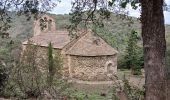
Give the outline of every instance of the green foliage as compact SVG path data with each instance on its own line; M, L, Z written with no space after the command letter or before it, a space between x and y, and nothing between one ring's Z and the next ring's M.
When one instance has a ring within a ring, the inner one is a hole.
M137 33L134 31L132 31L129 37L128 44L127 48L126 49L127 54L126 54L125 58L127 62L126 63L128 64L126 64L129 69L132 67L136 66L137 60L136 56L137 58Z
M17 61L18 61L19 57L18 51L19 52L20 52L20 48L19 48L20 46L18 42L19 41L8 39L1 39L0 42L0 96L4 96L4 94L6 87L7 86L10 73L14 65L13 64L14 60Z
M6 70L5 66L6 67L3 63L5 63L1 61L0 64L0 96L2 96L2 93L5 87L5 84L8 78L7 68Z
M56 99L61 98L59 97L63 94L63 90L64 92L69 86L69 85L66 80L65 80L61 78L62 74L61 71L62 65L61 52L58 50L54 50L51 42L50 41L48 48L48 65L47 82L46 91L50 94L52 99Z
M18 86L20 91L24 94L24 97L38 97L44 91L45 87L45 81L46 77L41 71L43 70L41 69L42 65L45 65L45 62L37 63L37 59L43 59L42 57L38 58L37 55L38 50L36 46L32 45L31 46L31 41L29 41L28 44L22 54L22 55L21 59L17 65L14 69L14 71L15 71L13 76L13 80L17 86ZM40 65L41 67L39 67Z
M113 47L117 48L117 41L115 37L111 32L107 31L104 27L100 27L95 25L93 25L91 29L93 29L91 30L100 36L100 37L104 39L107 43Z
M103 98L99 95L95 94L88 94L80 91L78 92L77 92L71 95L70 98L81 100L101 100L105 98Z
M69 22L70 16L67 14L63 14L65 15L56 15L58 16L54 15L53 14L54 18L56 18L55 22L56 20L56 26L57 30L59 30L64 29L68 27L69 24L70 26L70 20Z
M124 80L124 90L127 95L129 100L142 100L144 97L144 89L141 89L135 86L130 85L129 81L125 79Z
M36 46L31 44L31 42L30 40L22 53L21 58L20 60L14 63L14 67L12 67L12 71L10 73L9 78L7 82L7 84L3 92L3 96L8 97L14 97L22 99L25 98L44 98L44 94L43 96L42 94L46 93L50 95L50 98L54 99L58 99L62 94L65 89L69 87L69 85L66 80L61 79L61 71L62 63L61 56L59 51L55 52L56 53L54 59L53 56L52 44L50 43L46 57L42 57L42 55L39 55L38 50L40 49ZM48 82L50 81L51 83Z
M126 6L128 2L122 2L120 6L123 8L126 8Z
M59 79L61 78L61 74L62 62L60 51L53 52L53 48L51 43L50 41L48 48L48 73L49 71L48 75L47 84L48 82L50 87L52 85L54 76Z
M55 73L55 71L53 59L53 50L51 42L50 41L48 48L48 66L49 70L48 68L49 72L48 76L49 74L48 79L49 86L51 86L53 79L53 77Z
M135 69L135 72L134 70L133 75L142 75L141 69Z
M117 78L117 80L114 84L113 87L113 91L112 100L120 100L120 96L124 96L127 100L143 100L144 98L144 90L143 86L142 88L139 88L139 87L132 84L126 79L125 74L124 75L122 81Z
M105 39L108 43L112 45L113 47L118 48L119 52L119 59L121 60L118 60L119 66L118 64L119 68L121 63L126 69L126 60L124 56L124 49L127 45L126 40L128 40L128 36L127 33L129 29L122 24L123 22L114 16L113 16L111 21L106 21L105 24L107 24L105 28L104 26L105 29L101 28L98 28L97 31L98 31L100 36ZM0 43L1 46L0 51L0 59L4 61L7 65L12 64L13 60L17 60L19 54L17 53L15 54L15 58L11 57L11 50L15 50L13 49L18 48L16 49L20 48L20 43L19 43L15 41L13 45L11 45L9 40L5 39L2 39ZM14 17L13 29L9 31L13 32L11 36L14 37L18 34L19 35L23 34L23 37L21 41L22 41L27 38L27 34L24 34L27 32L28 34L33 33L30 31L33 23L32 22L32 21L26 24L26 23L23 17L21 15L19 18L16 16L14 16ZM6 86L7 89L5 91L9 92L6 94L9 94L13 96L25 96L25 94L20 90L19 86L16 86L14 82L10 82L10 86ZM62 15L58 16L54 15L58 20L55 21L60 24L55 25L60 29L62 29L66 26L64 25L66 24L62 23L63 21L68 24L69 24L68 19L69 19L69 15ZM138 63L137 65L143 66L143 52L141 47L140 49L141 44L138 44L137 53L138 59ZM55 82L54 83L57 89L54 90L57 90L58 88L58 87L62 86L63 91L64 91L63 87L66 88L65 84L62 83L64 82L58 82L58 75L56 75L54 80ZM61 58L59 53L55 54L58 55L60 56L55 56L53 59L59 59L56 61L53 62L56 63L57 66L61 66L62 64ZM132 26L133 28L138 30L139 34L140 32L140 23L134 19L134 23ZM168 25L166 25L166 35L167 45L170 41L169 37L169 32L170 26ZM8 66L9 70L13 70L15 69ZM60 69L60 67L56 67L55 65L56 69ZM60 93L60 89L57 93L58 94ZM168 50L168 52L168 57L170 54ZM25 81L28 82L26 77ZM141 40L138 40L138 42L141 42ZM48 65L48 61L47 63L44 65ZM22 70L22 68L23 67L18 67L21 68L20 70ZM47 80L47 78L44 78L44 80ZM170 61L170 60L168 60L168 64ZM60 62L60 64L58 63L56 62ZM169 45L166 46L168 46L169 49ZM21 20L22 22L19 21Z
M135 69L133 70L137 69L140 69L141 67L141 60L144 61L141 59L141 55L140 55L142 52L141 53L140 49L137 44L138 42L137 32L133 30L130 34L129 36L128 43L127 48L126 46L126 50L125 59L124 57L126 66L128 69Z

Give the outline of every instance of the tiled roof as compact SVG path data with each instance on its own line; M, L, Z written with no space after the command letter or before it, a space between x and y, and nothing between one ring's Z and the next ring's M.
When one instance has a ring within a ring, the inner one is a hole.
M31 43L32 41L34 45L45 46L43 47L48 47L48 44L51 42L53 44L53 48L56 48L61 49L67 44L70 42L70 38L67 31L57 31L56 33L52 33L48 32L50 33L45 33L35 36L31 38L30 39ZM26 45L28 41L26 41L24 42L22 43Z
M62 50L66 50L61 53L63 53L71 55L87 56L92 56L107 55L113 55L119 53L116 50L106 43L103 39L91 32L87 32L86 34L81 37L76 40L78 41L73 41L73 43L70 43L70 46L66 45L66 47L70 47L71 48L64 49Z

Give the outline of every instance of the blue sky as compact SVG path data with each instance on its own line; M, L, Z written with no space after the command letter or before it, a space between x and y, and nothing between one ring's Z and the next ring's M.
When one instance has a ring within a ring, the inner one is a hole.
M52 13L57 14L68 14L70 12L71 8L71 0L61 0L60 4L59 2L56 8L55 6L55 9L53 9ZM134 10L130 8L132 7L128 7L127 10L129 11L129 15L131 16L138 17L140 16L140 11L138 10ZM170 12L164 11L165 22L166 24L170 24ZM168 5L170 5L170 0L165 0Z

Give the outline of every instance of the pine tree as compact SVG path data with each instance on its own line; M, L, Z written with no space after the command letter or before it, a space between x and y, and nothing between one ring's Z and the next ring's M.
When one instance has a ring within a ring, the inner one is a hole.
M138 50L139 52L139 48L137 44L138 40L138 35L136 31L132 30L132 31L129 36L127 48L126 46L126 52L125 59L126 67L129 69L136 70L134 69L139 69L140 65L141 64L139 64L141 59L140 58L138 52L139 54Z

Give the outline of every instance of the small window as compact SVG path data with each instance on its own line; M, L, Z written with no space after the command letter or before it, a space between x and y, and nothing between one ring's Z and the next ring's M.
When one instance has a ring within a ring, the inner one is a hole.
M107 66L107 73L113 73L113 64L111 63L110 62Z
M42 31L46 29L47 28L46 21L45 23L44 19L40 19L39 23L41 24L39 24L41 31Z
M99 45L100 45L100 39L95 39L93 42L94 44Z
M114 63L111 61L107 61L105 65L105 72L108 74L113 74L114 72Z
M52 22L51 18L49 21L50 22Z

